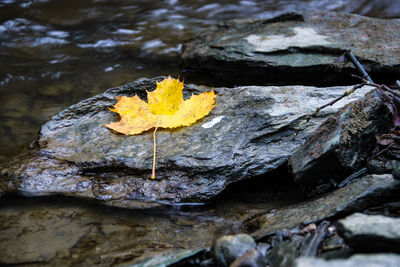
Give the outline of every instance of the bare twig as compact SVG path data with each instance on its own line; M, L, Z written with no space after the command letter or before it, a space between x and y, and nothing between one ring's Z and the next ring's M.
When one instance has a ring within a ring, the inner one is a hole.
M353 74L352 76L361 80L365 83L365 84L370 85L379 89L387 91L396 96L400 98L400 93L397 92L388 87L387 85L383 84L378 84L371 82L370 82L364 78L360 76L356 75Z
M349 90L345 92L340 96L325 104L321 106L316 108L316 109L311 115L307 115L304 121L303 121L296 127L295 132L293 135L292 139L295 140L295 139L298 134L302 129L304 125L308 123L311 119L311 118L315 118L321 110L329 106L331 106L345 97L351 94L357 90L357 89L361 88L368 83L363 83L354 86Z
M331 106L343 98L349 95L354 92L358 89L366 85L366 83L362 83L362 84L355 85L353 88L347 91L341 96L333 100L328 103L317 108L313 115L311 115L315 117L318 113L319 111L328 106Z
M385 148L380 151L374 156L375 158L379 156L383 153L389 149L393 146L394 146L394 143L390 143L390 144L385 147Z
M374 87L380 92L381 100L384 101L393 114L394 119L393 122L393 127L391 130L391 135L386 135L382 136L392 140L393 141L372 157L377 157L386 151L393 148L397 147L396 141L398 142L399 137L395 135L398 133L396 129L400 124L400 116L396 105L394 101L396 100L399 101L400 97L400 93L397 92L384 84L378 84L374 83L374 82L354 55L349 49L346 53L341 56L340 60L342 60L344 57L351 61L362 76L352 75L354 77L360 79L363 83L354 86L353 88L347 91L341 96L317 108L313 114L306 116L305 120L301 123L299 125L293 135L293 140L305 124L309 122L312 117L316 117L321 110L326 107L334 104L343 98L349 95L358 89L365 85L369 85ZM339 183L336 187L340 188L350 183L354 180L367 173L369 169L363 168L349 176ZM338 246L340 247L326 248L327 250L332 249L337 249L342 246ZM377 137L377 145L379 145L379 137ZM398 80L397 83L400 87L400 83Z
M394 116L393 127L390 132L396 134L397 128L400 124L400 115L398 111L397 107L394 101L396 97L398 102L400 98L400 93L397 92L384 84L378 84L374 82L354 55L349 49L339 58L341 62L345 58L353 63L356 69L360 72L362 76L352 74L353 77L360 79L362 83L354 86L353 88L347 91L339 97L317 108L311 115L307 115L303 121L296 127L295 132L292 139L294 140L305 124L307 124L312 118L317 116L320 111L325 108L334 104L355 91L365 85L369 85L375 87L378 91L382 97L382 101L388 101L387 105L391 110ZM367 169L363 168L348 177L339 184L338 187L342 187L347 184L361 175L366 173ZM388 145L382 150L373 157L379 156L384 152L397 146L393 143L398 139L396 138L390 138L394 141ZM399 86L400 86L400 82L396 81Z
M377 84L373 82L365 71L359 63L360 69L356 66L357 63L352 61L359 71L362 73L363 77L355 75L352 76L358 78L369 85L375 87L386 99L390 104L394 117L393 126L390 132L392 133L396 133L396 129L400 124L400 118L398 110L396 105L394 101L395 97L400 98L400 94L386 85L384 84ZM393 141L372 157L376 158L385 152L396 147L395 143L398 139L396 135L391 136L383 134L381 135L393 140ZM399 81L396 81L398 85L400 85ZM348 55L349 60L351 57L351 55ZM377 143L379 145L379 139ZM355 59L354 55L353 56Z
M345 54L346 58L351 61L356 68L362 75L364 79L371 83L373 83L373 81L364 68L351 51L352 50L347 50Z
M388 87L387 85L383 84L382 85L383 89L389 92L398 97L400 97L400 94L397 92L396 92Z

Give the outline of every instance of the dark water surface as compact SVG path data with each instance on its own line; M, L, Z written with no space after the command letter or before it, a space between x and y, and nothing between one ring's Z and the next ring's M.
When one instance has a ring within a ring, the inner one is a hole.
M0 201L0 264L31 266L129 266L128 263L140 261L142 257L155 257L158 253L174 250L173 254L183 249L197 249L211 246L213 242L222 235L247 231L245 222L260 214L269 213L272 217L277 209L299 202L300 196L297 186L285 179L284 189L279 182L265 182L266 179L254 179L250 182L236 184L208 205L188 206L167 206L145 210L135 210L101 206L94 203L70 197L27 197L10 196ZM272 181L282 180L282 173L277 173L278 177Z
M73 0L49 0L27 1L0 0L0 100L0 163L6 162L10 156L18 154L35 139L40 126L61 110L78 101L102 92L107 88L120 85L140 77L152 77L160 75L184 76L179 65L178 55L185 40L221 20L237 18L268 18L285 12L299 10L329 10L385 18L400 17L400 4L395 0L350 0L256 1L247 0L237 1L230 0L221 2L206 0L193 1L185 0L146 1L98 0L87 1ZM190 78L184 78L190 83Z

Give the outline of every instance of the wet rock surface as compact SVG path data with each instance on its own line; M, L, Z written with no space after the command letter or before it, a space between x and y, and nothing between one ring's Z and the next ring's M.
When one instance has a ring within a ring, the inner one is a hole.
M300 225L320 221L324 219L366 209L369 206L376 205L380 202L382 203L389 202L397 197L398 191L400 187L400 183L389 174L384 175L368 175L345 187L336 190L319 198L313 200L305 201L301 203L267 213L249 220L246 224L252 236L256 239L260 239L269 235L278 230L291 229Z
M256 247L256 243L252 237L246 234L239 234L237 235L230 235L224 236L220 238L214 243L213 248L214 257L221 266L229 266L237 259L243 256L247 252L255 248Z
M299 134L294 142L292 138L298 124L304 121L304 116L313 112L315 108L343 94L349 87L320 88L300 86L268 87L251 86L234 88L216 88L217 104L209 116L192 126L175 130L160 130L157 134L157 147L156 180L150 180L153 149L152 132L134 136L127 136L116 134L102 125L117 120L118 116L106 109L116 102L115 96L138 94L141 98L145 98L145 90L153 90L158 79L140 79L133 83L107 90L104 94L95 96L70 107L53 117L51 121L42 126L36 148L29 154L16 159L12 166L2 170L2 191L14 191L26 195L39 195L60 194L93 199L112 206L139 208L155 206L165 203L200 202L206 201L218 194L229 184L237 181L267 174L286 163L292 152L301 145L305 138L330 115L347 103L359 99L372 88L364 87L348 98L323 111L317 118L311 120ZM202 92L204 88L190 85L186 87L186 94Z
M284 241L279 244L272 249L269 254L268 259L271 266L290 266L293 262L296 257L297 259L297 252L301 245L302 239L303 238L296 238L296 239Z
M400 266L400 255L396 254L357 254L353 256L348 259L343 259L327 260L316 258L300 258L296 260L293 266L296 267L312 267L316 266L327 267L357 267L361 266L372 267L378 266L385 267L395 267Z
M339 234L345 238L346 242L356 250L362 251L377 252L381 251L390 252L400 252L400 219L379 215L367 215L359 213L355 213L355 214L338 221L338 228Z
M266 260L265 255L262 254L259 250L255 249L250 249L241 257L235 260L230 266L233 267L261 267L266 266Z
M190 266L182 259L189 258L194 266L199 266L202 258L213 267L217 263L207 251L220 236L242 233L244 229L243 221L271 209L283 207L298 202L297 186L287 183L283 189L279 183L269 183L257 178L241 185L236 189L227 191L211 204L206 206L166 206L148 209L123 209L101 205L71 197L3 197L0 202L0 260L0 264L24 264L40 258L39 266L107 266L124 266L136 264L143 266L162 264L170 266ZM42 241L41 245L37 247L37 241ZM87 235L88 227L93 230Z
M134 267L151 266L169 266L182 260L191 256L195 255L203 249L191 250L175 249L166 250L161 252L155 253L146 253L142 256L135 260L135 263L128 266Z
M323 123L305 142L305 143L294 152L289 160L289 167L296 182L301 184L316 185L325 183L332 179L339 182L351 174L361 169L367 165L368 160L372 158L373 152L376 147L376 136L385 132L389 132L393 118L389 110L382 99L380 92L374 91L361 100L353 102Z
M253 266L258 266L257 258L261 256L265 262L263 266L339 266L362 266L364 262L368 264L378 264L370 266L398 266L393 264L399 255L387 253L394 250L387 248L393 244L388 241L384 250L378 250L386 253L371 255L370 263L366 258L359 259L357 255L347 259L357 251L361 246L352 246L341 236L342 232L337 230L335 221L339 220L348 214L359 211L377 213L387 212L386 208L391 207L391 215L398 216L399 206L397 202L390 202L398 199L398 191L400 187L400 183L389 174L384 175L368 175L352 183L314 200L305 201L301 203L278 208L262 214L250 217L250 220L245 220L246 230L256 237L257 246L251 257ZM205 250L202 256L197 256L188 260L186 259L174 266L215 266L216 262L208 261L212 256ZM256 231L251 231L252 226L256 228L262 226ZM369 252L379 252L375 250ZM238 258L237 263L241 262ZM308 223L313 221L316 223Z
M273 247L268 253L267 258L271 267L288 266L293 266L296 259L303 257L313 257L320 256L322 252L329 249L331 240L337 237L334 226L328 221L323 221L318 225L313 223L308 225L299 231L299 229L295 228L286 232L277 232L268 238ZM333 249L336 253L342 256L346 250L346 246L342 240L338 240Z
M353 69L352 64L345 64L335 61L339 56L349 49L353 52L370 73L398 73L400 69L400 55L398 47L400 20L382 20L355 15L326 12L296 12L265 20L236 20L222 23L209 30L204 32L186 43L181 58L185 66L190 69L195 69L208 72L218 80L235 84L254 84L289 83L314 84L324 82L330 84L335 84L350 80L348 75Z
M189 256L204 248L211 246L214 235L219 236L232 228L222 220L212 215L189 213L170 210L154 210L143 212L135 210L113 209L79 201L71 198L59 199L43 199L32 198L28 199L3 200L0 209L0 265L60 266L111 266L152 262L166 262L171 263L175 260Z

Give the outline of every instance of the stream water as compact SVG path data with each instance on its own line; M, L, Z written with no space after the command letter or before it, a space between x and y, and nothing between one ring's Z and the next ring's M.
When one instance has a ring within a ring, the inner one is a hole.
M190 1L186 0L145 1L131 0L118 1L106 0L78 1L46 0L30 1L0 0L0 98L2 102L0 109L0 163L4 163L11 156L18 154L36 138L39 127L52 116L73 103L102 92L108 88L126 83L140 77L153 77L159 75L185 76L179 65L179 55L183 42L194 35L221 20L237 18L268 18L286 12L297 10L327 10L359 14L376 17L391 18L400 16L400 5L396 4L397 0L361 0L355 1L345 0L337 1L331 0L275 1L232 0L221 3L209 0ZM186 82L191 82L190 77L185 78Z
M187 0L144 1L134 0L102 0L82 1L42 0L32 1L0 0L0 116L0 165L6 163L9 158L22 152L36 137L40 126L61 110L78 101L102 92L106 89L143 77L166 75L185 77L185 82L191 82L191 77L186 77L179 63L179 55L184 41L221 20L239 18L269 18L282 13L299 10L325 10L352 13L381 18L400 18L400 6L397 0L304 0L300 1L254 0L232 0L219 2L208 0L191 1ZM42 263L53 257L76 263L96 264L97 258L112 251L126 251L130 247L137 250L137 256L148 250L162 250L163 246L182 247L186 248L209 244L215 236L241 229L241 221L257 213L264 212L293 202L296 197L288 199L263 190L259 198L250 189L250 195L232 195L216 206L194 211L155 211L146 213L101 208L74 200L64 199L55 201L12 198L2 202L0 208L0 232L6 248L2 247L2 256L9 256L23 244L30 244L23 252L27 256L18 258L24 263ZM43 249L47 250L42 259L35 259L40 251L35 250L37 241L44 241ZM64 247L55 244L63 239L63 234L74 233ZM81 238L80 247L67 248L69 243L77 242L74 238ZM118 257L110 256L111 263Z

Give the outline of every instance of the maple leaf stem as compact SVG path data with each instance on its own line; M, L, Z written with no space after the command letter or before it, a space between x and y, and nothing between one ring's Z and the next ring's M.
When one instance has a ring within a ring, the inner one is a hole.
M118 102L110 110L119 114L120 118L120 122L114 122L104 125L114 131L128 135L136 135L145 132L154 128L153 139L153 162L151 179L155 179L156 151L156 134L158 127L163 128L173 128L192 125L193 123L207 115L214 107L216 95L213 91L205 92L197 95L193 95L188 99L184 100L182 91L184 87L183 82L180 82L179 79L169 78L157 83L156 90L147 93L148 104L136 95L132 97L123 96L117 97Z
M156 132L158 128L159 127L155 127L155 129L153 133L153 161L152 172L151 179L154 179L155 177L155 167L156 151Z

